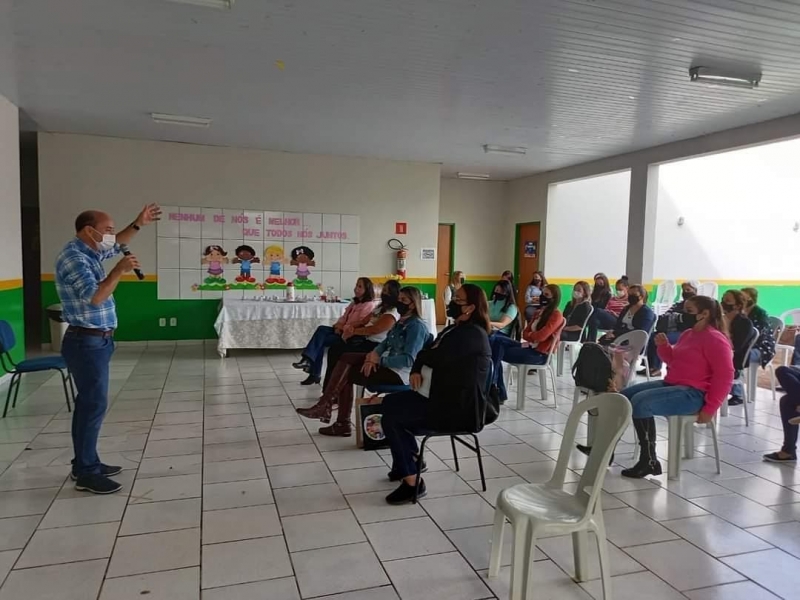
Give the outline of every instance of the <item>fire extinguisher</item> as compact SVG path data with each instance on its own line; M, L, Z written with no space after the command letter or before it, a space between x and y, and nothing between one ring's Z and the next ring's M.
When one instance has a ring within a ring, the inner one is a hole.
M392 238L387 243L388 247L392 250L396 251L396 274L402 279L406 279L406 261L407 255L406 246L401 241L396 238Z

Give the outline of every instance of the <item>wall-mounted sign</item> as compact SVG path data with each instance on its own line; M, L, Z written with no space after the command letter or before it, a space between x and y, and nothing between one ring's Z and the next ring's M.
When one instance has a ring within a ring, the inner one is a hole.
M407 233L407 223L405 222L396 222L395 227L395 234L402 235L408 234Z
M420 259L424 261L432 261L436 260L436 248L422 248L420 252Z
M537 254L537 242L533 241L526 241L524 243L524 247L523 258L536 258Z

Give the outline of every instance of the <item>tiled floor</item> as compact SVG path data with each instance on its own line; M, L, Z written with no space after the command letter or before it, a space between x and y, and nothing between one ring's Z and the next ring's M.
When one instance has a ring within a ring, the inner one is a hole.
M573 390L566 376L559 381L559 408L542 404L533 381L524 413L504 407L499 422L483 431L489 492L480 492L476 461L464 450L460 473L456 474L448 441L430 443L428 497L417 506L389 507L382 498L395 486L387 481L387 452L368 453L355 449L353 439L325 438L315 433L319 424L297 418L293 407L313 404L320 388L301 388L291 353L242 352L220 361L211 344L121 345L112 362L112 404L103 429L100 450L105 462L124 465L122 495L96 497L76 492L67 477L71 456L68 416L58 379L27 377L18 407L0 426L0 600L74 599L129 600L289 600L323 597L333 600L464 600L506 597L511 536L507 536L501 579L486 580L494 499L501 488L551 476ZM716 475L707 430L696 430L697 457L686 461L680 481L622 479L617 465L608 473L603 500L613 568L615 600L759 600L800 597L800 472L791 466L761 463L761 450L777 449L781 436L777 407L768 392L760 390L752 426L745 428L740 407L721 422L723 473ZM570 537L539 539L534 571L538 599L602 599L596 555L592 557L589 582L574 583ZM633 437L629 429L616 454L620 464L630 463ZM567 481L575 481L584 461L575 454Z

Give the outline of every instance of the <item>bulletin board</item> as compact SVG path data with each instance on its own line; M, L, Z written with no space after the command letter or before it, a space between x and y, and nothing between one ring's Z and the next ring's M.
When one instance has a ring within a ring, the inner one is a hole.
M220 298L243 298L277 294L282 296L288 283L292 282L298 292L313 292L321 285L325 288L331 286L339 293L351 287L359 275L359 217L354 215L242 210L235 209L162 206L163 215L157 226L157 254L158 298L162 300Z

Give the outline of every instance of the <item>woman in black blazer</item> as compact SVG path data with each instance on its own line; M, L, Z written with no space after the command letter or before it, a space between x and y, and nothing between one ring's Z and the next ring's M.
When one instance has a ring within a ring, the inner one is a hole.
M647 290L639 284L635 284L628 287L628 306L620 314L612 332L606 334L597 342L603 345L609 345L617 338L631 331L640 330L651 333L656 320L656 316L652 309L647 306Z
M491 351L488 336L490 329L487 298L480 287L466 283L457 291L447 309L448 316L454 320L454 324L442 331L432 344L420 351L412 368L410 382L412 390L385 396L382 405L382 428L391 449L393 461L389 478L393 481L401 481L401 486L385 498L389 504L402 504L412 500L418 474L416 460L419 451L415 436L432 430L457 431L478 431L483 425L487 403L486 390L491 361ZM426 494L424 481L420 481L418 498ZM428 397L418 392L430 385ZM423 367L431 369L423 375Z

